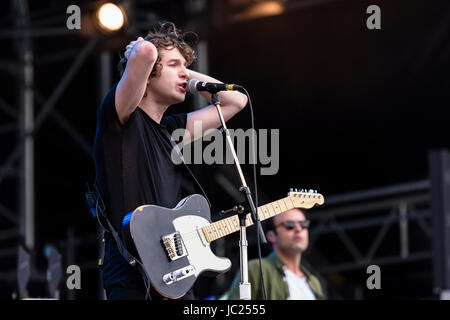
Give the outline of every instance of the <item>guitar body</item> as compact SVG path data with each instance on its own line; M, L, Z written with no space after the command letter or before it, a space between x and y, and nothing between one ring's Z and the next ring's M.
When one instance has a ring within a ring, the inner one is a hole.
M201 228L210 224L210 213L208 204L205 198L197 193L183 199L174 209L170 209L153 205L142 205L125 217L123 225L125 238L129 233L136 250L153 287L158 292L163 296L172 299L181 298L193 285L200 274L205 271L224 272L231 268L231 261L226 258L217 257L210 248L210 243L205 240Z

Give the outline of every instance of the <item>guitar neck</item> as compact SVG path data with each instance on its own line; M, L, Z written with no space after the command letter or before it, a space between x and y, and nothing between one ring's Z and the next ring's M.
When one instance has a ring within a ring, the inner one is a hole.
M226 236L239 230L240 230L240 224L238 215L235 215L210 224L202 228L203 233L207 241L211 242ZM259 216L260 221L265 220L281 213L288 210L293 209L295 206L290 197L287 197L282 199L266 204L262 206L258 207L257 211ZM251 213L247 213L246 216L245 222L246 227L253 225L253 222L251 217Z

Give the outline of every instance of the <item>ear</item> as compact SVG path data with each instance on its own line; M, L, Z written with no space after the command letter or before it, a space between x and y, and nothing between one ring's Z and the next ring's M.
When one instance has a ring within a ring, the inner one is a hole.
M272 230L269 230L266 234L267 238L271 243L275 243L277 239L276 233Z

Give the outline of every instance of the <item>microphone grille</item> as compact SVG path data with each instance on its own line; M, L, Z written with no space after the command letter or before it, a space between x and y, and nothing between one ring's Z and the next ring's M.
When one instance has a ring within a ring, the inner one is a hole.
M198 91L196 87L196 86L199 81L200 80L194 79L190 79L188 82L187 87L187 91L192 94L196 94Z

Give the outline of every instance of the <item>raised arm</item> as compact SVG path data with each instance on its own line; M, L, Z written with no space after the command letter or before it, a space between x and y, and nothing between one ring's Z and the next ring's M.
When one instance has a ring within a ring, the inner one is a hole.
M214 105L209 105L201 109L188 114L186 127L191 137L194 137L194 124L197 120L202 122L202 137L208 129L219 128L221 124L217 109ZM221 108L225 121L229 120L231 118L245 107L248 99L245 95L237 91L223 91L218 93L221 104ZM221 81L195 71L188 70L190 80L191 79L196 79L203 82L221 83ZM201 95L205 97L209 101L211 101L211 94L205 92L201 92ZM184 143L188 143L190 141L184 141Z
M116 89L115 97L115 101L117 113L122 124L126 122L141 100L145 92L150 74L158 56L157 48L150 42L140 37L135 41L131 42L127 47L125 54L125 58L127 58L126 68Z

